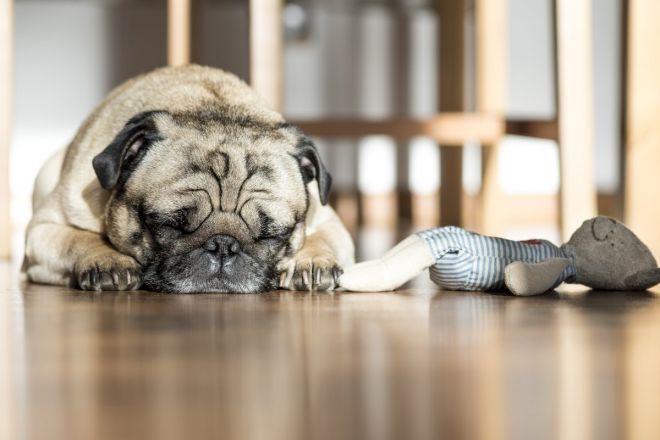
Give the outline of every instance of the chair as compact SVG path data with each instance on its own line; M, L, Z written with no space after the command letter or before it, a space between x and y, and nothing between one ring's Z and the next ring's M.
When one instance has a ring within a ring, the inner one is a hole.
M440 144L442 161L441 210L441 224L465 224L462 191L462 147L466 141L477 141L484 146L484 159L481 201L480 230L492 234L499 226L494 219L502 198L497 183L498 143L506 133L559 140L561 158L570 156L571 160L561 161L560 225L564 236L580 224L581 220L596 214L596 192L593 165L593 116L591 67L590 4L588 0L555 0L556 81L558 117L552 120L507 120L505 114L507 0L475 0L476 32L476 111L468 111L465 101L466 77L465 47L467 0L436 0L440 23L439 90L440 113L423 120L401 119L383 121L327 119L295 122L309 134L321 136L356 137L382 133L397 138L407 138L419 135L430 137Z

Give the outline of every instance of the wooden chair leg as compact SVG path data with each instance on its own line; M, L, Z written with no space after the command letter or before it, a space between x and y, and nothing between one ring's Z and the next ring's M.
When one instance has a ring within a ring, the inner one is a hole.
M454 146L441 146L441 177L440 200L440 221L441 225L450 225L463 226L463 187L462 183L463 151L462 147Z
M0 0L0 260L10 258L11 229L10 212L9 206L10 202L9 171L9 153L12 127L13 123L12 110L13 81L12 77L13 67L13 0Z
M283 0L249 0L249 13L250 81L251 85L268 103L274 110L281 111L283 106L282 98L283 78L283 37L282 14Z
M439 19L440 39L439 74L440 72L439 103L440 111L464 111L465 65L465 44L466 0L437 0ZM462 146L441 146L441 174L440 207L441 211L440 220L441 224L462 226L463 222L462 150Z
M168 0L168 44L167 53L168 65L175 66L186 65L190 63L191 59L191 0Z
M409 87L411 79L410 34L411 30L408 18L398 19L394 27L392 38L393 50L396 56L391 57L389 69L392 71L391 88L393 92L393 103L397 113L405 116L410 106L410 98ZM412 222L412 195L409 185L409 140L396 140L396 158L395 162L396 172L396 205L396 209L393 214L398 227L407 226Z
M477 0L475 12L476 36L476 91L477 111L505 115L506 106L507 72L508 0ZM495 215L502 207L503 194L499 184L498 166L499 154L499 143L484 146L482 153L482 179L480 225L481 232L493 235L499 235L503 233L501 224L498 224L497 219L502 217Z
M660 257L660 175L657 168L660 163L660 89L660 54L656 45L660 39L660 3L655 0L637 0L629 2L628 24L627 65L626 109L625 122L625 189L624 216L627 223L649 246L657 258Z
M591 19L592 8L590 0L555 0L555 25L556 37L555 42L557 75L556 75L559 129L560 167L560 223L562 239L568 239L570 235L585 219L597 214L597 196L594 167L594 126Z

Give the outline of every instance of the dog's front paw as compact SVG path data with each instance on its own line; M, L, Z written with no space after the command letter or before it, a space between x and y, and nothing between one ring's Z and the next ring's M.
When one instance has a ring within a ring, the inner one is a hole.
M333 256L318 255L314 256L302 256L297 256L288 264L288 268L280 274L280 287L284 289L295 290L305 290L310 291L319 290L323 291L328 290L332 290L338 285L337 280L344 271L336 261Z
M118 253L108 255L105 255L101 257L86 259L76 264L75 273L79 288L84 290L107 291L135 290L141 286L141 267L132 257Z

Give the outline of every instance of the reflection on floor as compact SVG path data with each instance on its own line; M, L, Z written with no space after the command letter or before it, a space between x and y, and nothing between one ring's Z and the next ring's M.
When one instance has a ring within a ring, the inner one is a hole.
M0 438L97 439L253 438L258 439L425 439L429 438L524 439L555 439L660 438L660 350L660 292L622 293L563 291L531 298L478 293L441 292L432 286L380 294L278 292L260 295L171 295L142 292L100 294L20 283L13 267L0 266Z

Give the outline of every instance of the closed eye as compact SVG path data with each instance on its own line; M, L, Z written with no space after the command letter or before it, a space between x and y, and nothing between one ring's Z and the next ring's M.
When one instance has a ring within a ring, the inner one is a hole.
M260 210L258 211L259 225L259 233L257 240L275 239L282 240L287 239L293 231L293 227L279 224L265 213L264 211Z
M273 243L282 244L288 242L290 235L291 234L281 234L279 235L271 235L261 236L256 239L257 242L264 243Z
M253 194L270 194L271 191L267 189L254 189L250 191Z
M176 230L182 232L184 232L188 222L188 218L189 208L182 208L180 209L166 213L156 213L148 214L147 219L147 223L151 226L157 228L167 228Z
M268 229L262 229L257 241L268 240L275 240L282 241L287 240L293 231L293 227L286 227L281 226L279 227L272 227Z

